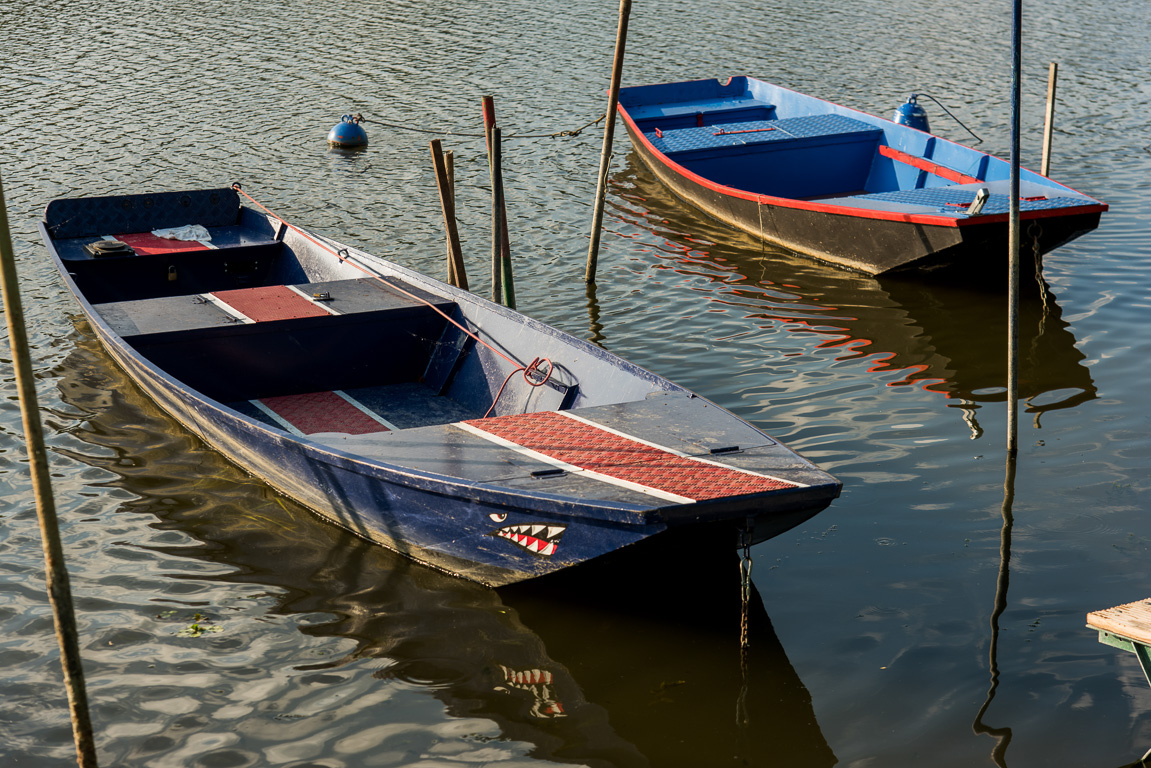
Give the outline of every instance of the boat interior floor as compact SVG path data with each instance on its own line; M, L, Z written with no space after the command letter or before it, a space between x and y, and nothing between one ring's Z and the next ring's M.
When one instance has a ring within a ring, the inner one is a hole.
M420 382L403 382L392 384L262 398L225 403L228 407L267 424L301 435L325 433L366 434L409 429L481 418L484 414L482 410L468 407Z

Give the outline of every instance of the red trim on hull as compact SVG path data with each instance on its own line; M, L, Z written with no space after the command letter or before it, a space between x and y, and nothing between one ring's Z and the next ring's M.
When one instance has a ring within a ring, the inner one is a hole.
M867 220L879 220L951 228L999 223L1008 221L1009 214L985 215L961 218L923 214L915 214L841 206L820 202L799 200L758 194L716 183L691 171L672 160L655 148L635 123L621 103L617 110L623 118L633 141L639 141L646 151L672 173L723 196L753 201L761 205L768 205ZM1073 208L1045 209L1021 213L1021 219L1026 220L1069 216L1087 213L1104 212L1109 209L1106 203L1089 203Z

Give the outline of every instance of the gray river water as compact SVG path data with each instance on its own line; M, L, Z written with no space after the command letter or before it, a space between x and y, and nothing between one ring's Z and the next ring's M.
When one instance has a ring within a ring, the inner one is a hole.
M507 141L505 170L519 309L694 389L784 440L845 482L842 498L804 526L754 548L751 654L740 664L736 559L687 558L601 583L494 592L422 569L333 529L233 467L166 418L102 353L46 257L33 224L51 198L218 186L235 182L284 217L437 277L446 275L442 226L426 141L438 134L455 153L462 238L474 290L487 294L488 199L482 139L479 97L490 93L507 134L574 129L603 113L618 6L613 0L312 2L0 1L0 159L77 610L101 765L130 767L595 766L1121 766L1151 748L1151 692L1132 655L1097 643L1086 612L1151 596L1151 420L1146 383L1151 344L1151 7L1142 0L1050 0L1025 3L1023 165L1038 167L1048 61L1061 64L1053 177L1111 204L1099 230L1045 258L1048 305L1030 288L1022 299L1020 455L1013 477L1006 464L1004 276L986 274L970 287L864 277L769 251L675 203L617 136L596 292L581 281L602 132L591 128L577 138ZM935 95L985 140L980 149L1008 154L1010 2L636 0L624 84L748 74L886 117L913 91ZM0 765L66 765L73 753L7 344L2 347L0 413ZM323 138L342 113L357 111L371 119L367 150L330 151ZM926 103L937 133L970 141L936 106Z

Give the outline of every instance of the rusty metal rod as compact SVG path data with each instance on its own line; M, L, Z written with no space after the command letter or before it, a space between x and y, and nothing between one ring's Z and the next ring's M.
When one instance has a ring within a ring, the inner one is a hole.
M590 240L585 273L585 283L595 283L606 192L607 175L609 170L619 92L626 45L627 31L631 8L631 0L621 0L612 75L605 126L605 134L602 148Z
M0 293L3 297L26 441L46 567L46 586L52 609L69 705L78 764L82 768L97 768L97 758L78 639L78 632L60 534L34 380L31 368L31 358L24 318L2 184L0 179Z

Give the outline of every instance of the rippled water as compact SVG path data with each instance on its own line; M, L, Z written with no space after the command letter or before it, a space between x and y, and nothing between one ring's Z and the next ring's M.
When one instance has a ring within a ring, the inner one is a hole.
M434 129L455 152L464 248L475 290L486 294L487 187L479 130L479 97L491 93L507 133L573 129L603 112L618 5L612 2L159 2L132 4L52 0L33 6L0 3L0 165L14 236L103 766L149 766L590 765L1125 765L1151 746L1151 693L1132 656L1099 644L1084 624L1085 612L1149 596L1151 422L1143 394L1148 355L1151 155L1151 13L1137 0L1026 3L1024 165L1037 167L1048 61L1061 67L1053 176L1112 205L1099 230L1045 258L1048 304L1032 287L1022 297L1021 450L1013 477L1007 470L1002 276L969 287L863 277L769 251L675 204L619 138L613 164L598 287L588 294L581 279L601 135L507 142L504 166L520 308L702 393L782 438L845 481L843 497L805 526L755 548L752 652L741 666L734 560L688 557L662 568L606 572L599 581L494 592L431 573L333 530L237 470L165 418L102 354L44 254L33 224L50 198L241 183L282 215L438 277L444 274L443 235L425 135L383 123ZM766 6L636 0L625 84L746 73L885 116L914 90L940 98L985 140L981 148L1007 155L1009 2L785 1ZM0 419L0 763L22 766L61 765L72 753L12 375L4 368ZM364 112L372 143L362 152L329 151L322 139L343 112ZM928 103L935 130L961 141L966 133Z

